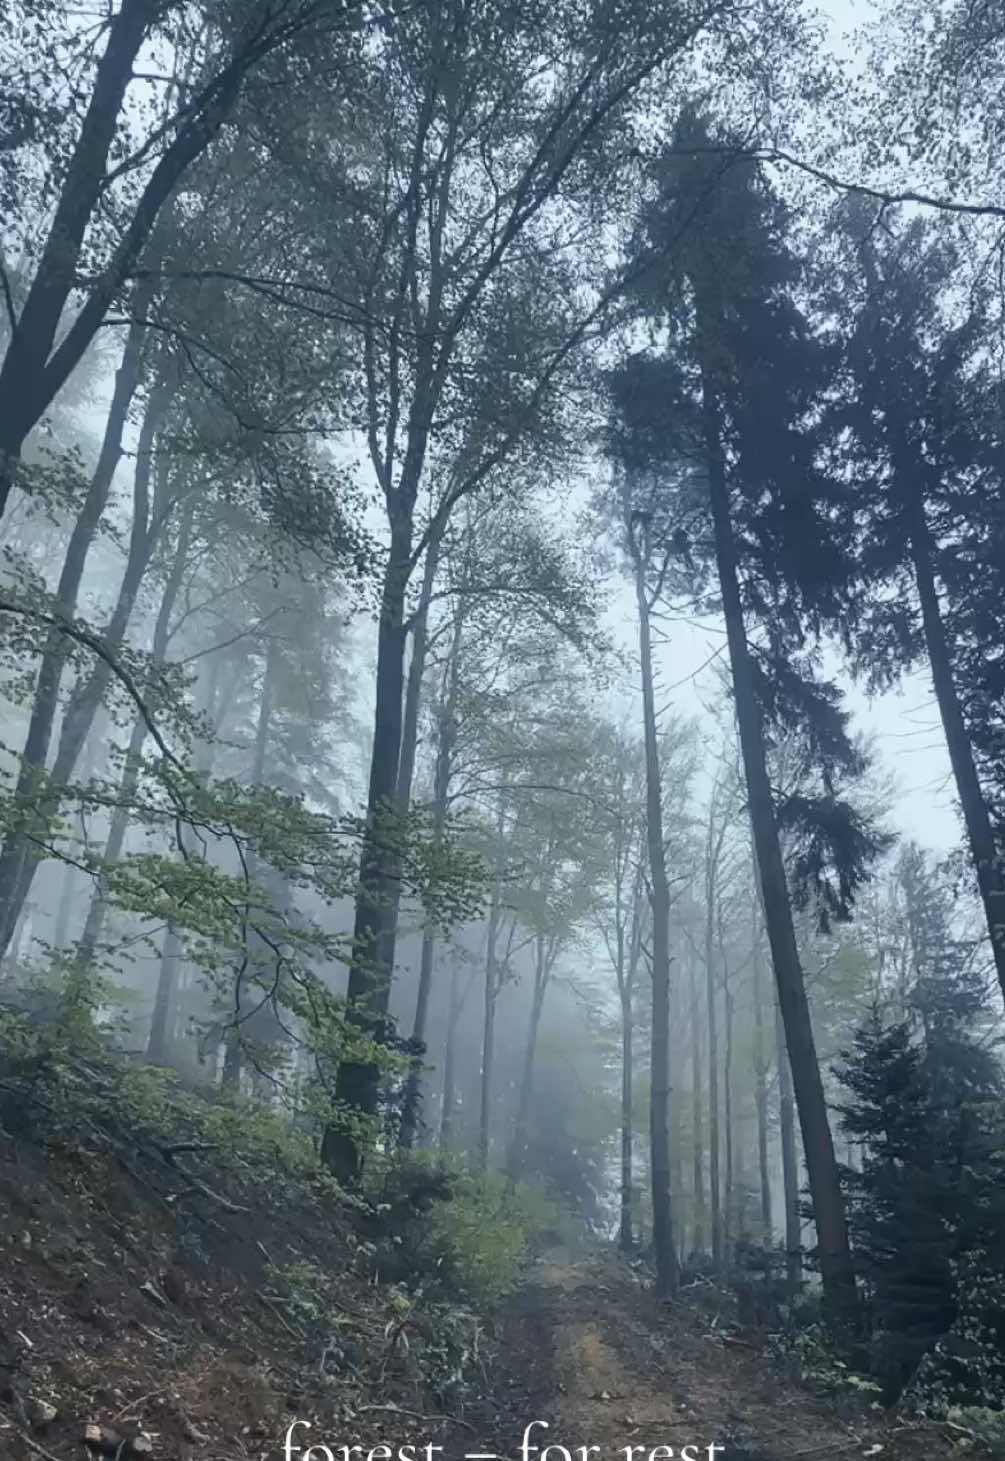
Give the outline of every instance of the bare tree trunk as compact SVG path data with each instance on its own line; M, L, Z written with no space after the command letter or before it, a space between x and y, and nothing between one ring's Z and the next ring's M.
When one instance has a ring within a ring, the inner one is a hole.
M125 0L109 23L107 42L94 74L93 89L77 141L71 153L45 244L28 294L0 366L0 517L5 512L17 462L26 438L48 408L89 342L83 342L76 358L64 364L51 356L63 311L75 285L80 253L89 221L101 193L107 161L136 58L156 11L149 0ZM137 246L137 253L156 216L155 212ZM120 271L112 290L113 295L126 273ZM103 307L94 324L96 330L104 313Z
M487 1172L490 1142L491 1102L494 1052L494 1033L497 993L496 947L500 917L498 893L494 893L490 913L485 968L485 982L481 1066L478 1158L480 1171Z
M657 1293L662 1297L675 1293L679 1282L679 1267L674 1244L668 1118L670 1091L669 1046L670 994L670 963L669 940L670 895L665 862L662 810L662 792L655 704L646 569L650 555L647 527L643 531L643 542L637 540L627 500L625 526L634 562L642 684L646 777L647 840L652 916L652 1004L650 1130L650 1169Z
M702 1033L696 963L692 952L689 962L689 977L692 1087L693 1205L694 1210L693 1251L697 1254L704 1252L705 1244L706 1207L705 1200L703 1109L704 1094L702 1076Z
M438 1145L443 1150L449 1150L452 1141L456 1096L455 1086L456 1042L457 1031L460 1015L460 994L457 957L455 953L452 959L444 1058L442 1099Z
M434 779L433 846L439 849L446 822L456 731L455 718L459 680L460 654L464 617L462 607L458 606L446 672L446 690L437 718L437 753ZM412 1146L417 1128L423 1057L425 1050L425 1029L433 977L435 938L432 928L427 926L424 932L420 961L420 971L412 1036L415 1053L411 1061L403 1099L399 1144L405 1150ZM404 758L398 786L398 802L407 812L413 771L421 666L415 678L417 656L425 657L426 616L435 575L435 555L431 572L428 559L423 589L425 596L416 625L412 664L409 681L409 697L415 700L411 710L406 703L406 732L412 743L410 757ZM420 620L422 628L421 641L418 637ZM415 681L415 691L412 698L413 677Z
M785 1238L787 1278L790 1294L797 1294L802 1282L802 1228L799 1210L799 1168L795 1124L795 1114L790 1067L786 1049L784 1028L780 1008L775 1002L775 1038L778 1075L780 1117L780 1129L785 1217Z
M275 641L270 639L266 652L250 777L251 786L262 787L265 782L275 697L275 681L278 665L278 653ZM241 977L238 973L233 992L233 1012L228 1015L224 1040L225 1053L221 1084L225 1090L237 1091L240 1087L244 1058L244 1051L241 1028L243 1023ZM252 852L247 858L247 876L251 882L258 877L261 868L257 857ZM261 942L252 931L249 936L255 948L262 948Z
M619 1246L623 1252L631 1252L634 1246L633 1209L633 1164L632 1159L633 1129L633 1015L631 987L626 984L621 997L621 1162Z
M967 835L968 844L977 879L999 984L1005 998L1005 881L986 802L977 773L970 739L955 684L950 649L937 592L933 567L933 544L923 504L919 498L911 539L911 550L922 615L922 622L933 683Z
M785 871L780 848L753 671L746 636L719 423L718 406L706 362L702 364L703 421L716 554L731 665L736 710L767 930L790 1060L814 1210L825 1300L830 1317L839 1325L854 1321L857 1298L843 1197L794 928ZM700 328L708 336L711 320L706 318Z
M422 685L427 655L428 633L428 614L438 566L440 541L438 536L428 545L419 602L412 619L411 636L412 645L406 682L398 769L395 792L395 804L399 825L399 833L403 833L410 809L417 747ZM394 864L383 912L381 965L392 970L401 896L400 856L395 848ZM411 1145L412 1132L404 1145Z
M536 950L533 993L519 1089L516 1119L507 1167L510 1179L515 1180L522 1169L526 1147L536 1053L543 1008L555 955L549 939L539 933L536 938Z
M165 518L158 503L151 519L149 493L154 442L169 401L169 387L160 383L151 393L140 435L134 479L134 509L129 551L117 601L103 639L107 649L114 652L122 644L135 600ZM111 678L111 667L103 660L98 661L85 679L76 685L63 719L56 756L45 795L37 803L34 816L52 817L58 805L59 788L69 782ZM27 897L41 858L37 852L25 850L15 828L6 840L0 859L0 905L3 909L3 919L0 923L0 951L5 949L22 904Z
M115 472L122 455L122 441L130 404L141 379L143 328L135 324L130 328L116 378L98 460L66 549L55 596L61 613L70 621L75 617L79 590L88 554L104 511ZM44 774L58 702L59 688L69 643L66 636L54 629L49 633L43 650L15 792L15 804L36 800L38 779ZM22 849L12 832L0 856L0 898L4 908L0 928L6 920L6 901L13 889L13 869L20 866ZM139 314L145 314L151 290L146 286L136 294L135 304Z
M239 1092L242 1072L242 1057L239 1037L236 1028L232 1025L227 1029L224 1040L224 1059L221 1074L221 1088L233 1094Z
M76 869L72 863L66 863L64 867L59 896L59 901L55 928L52 941L54 950L58 953L66 947L71 913L75 899Z
M733 1097L733 1045L734 999L728 984L728 976L724 959L723 976L725 1019L724 1115L725 1155L725 1193L723 1235L724 1257L728 1264L732 1244L736 1236L734 1128Z
M753 989L755 1032L754 1063L755 1083L755 1104L757 1123L758 1164L762 1234L764 1243L771 1244L773 1230L768 1138L768 1089L767 1085L768 1057L765 1040L763 998L763 974L760 953L760 931L757 920L755 903L753 938Z
M405 633L405 600L411 559L411 507L398 508L392 518L389 560L385 572L378 637L375 714L367 804L367 824L360 861L359 889L356 900L352 958L346 996L349 1019L363 1037L378 1044L386 1043L389 1031L388 1016L396 931L387 924L386 912L393 890L397 851L397 789L402 728ZM346 1058L339 1065L335 1093L336 1101L362 1118L376 1116L381 1069L375 1060ZM355 1127L328 1125L322 1141L322 1159L339 1181L355 1184L361 1175L364 1149Z
M724 1263L724 1232L721 1192L718 1022L715 970L714 930L717 890L712 811L710 806L706 868L706 915L705 938L706 1011L708 1037L709 1160L710 1166L710 1205L713 1265L720 1272Z
M184 949L180 928L170 923L166 929L147 1049L148 1059L157 1064L168 1064L176 1035L179 995L184 985ZM210 662L203 711L217 731L222 717L217 714L218 680L221 664L215 656ZM212 765L214 751L213 742L208 740L196 762L201 772L208 772ZM106 860L111 856L106 847Z
M495 832L495 867L487 930L485 968L478 1155L480 1171L487 1171L490 1144L495 1022L496 1005L501 981L498 957L498 941L502 923L502 877L505 859L504 840L508 808L508 791L505 774L498 798Z
M172 1041L169 1037L169 1031L173 1032L173 1018L183 956L183 945L180 932L175 925L169 924L165 934L147 1049L147 1058L152 1064L163 1065L170 1064Z
M146 722L142 715L136 715L120 783L120 801L113 814L102 862L111 865L120 857L128 828L131 802L138 783L141 755L147 732ZM155 671L166 659L170 630L170 622L181 586L188 557L194 504L190 502L179 527L178 541L161 601L153 633L151 649L151 667ZM82 970L93 963L107 912L107 901L104 896L100 877L93 893L77 953L77 964Z

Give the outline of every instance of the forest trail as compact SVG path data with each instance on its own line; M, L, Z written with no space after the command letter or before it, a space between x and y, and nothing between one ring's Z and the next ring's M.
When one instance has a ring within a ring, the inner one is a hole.
M589 1461L626 1461L630 1445L632 1461L647 1461L656 1446L658 1461L787 1461L866 1456L882 1461L934 1461L954 1454L948 1438L929 1429L917 1430L868 1410L845 1419L834 1403L784 1375L758 1342L724 1332L713 1286L700 1284L669 1305L658 1302L637 1274L609 1250L555 1251L537 1261L513 1304L503 1337L502 1359L515 1404L500 1455L519 1461L524 1426L531 1420L547 1421L548 1429L536 1427L529 1440L543 1450L549 1444L566 1446L572 1461L583 1461L582 1446L595 1446ZM561 1451L552 1451L545 1461L567 1461ZM541 1451L530 1451L530 1461L541 1461Z

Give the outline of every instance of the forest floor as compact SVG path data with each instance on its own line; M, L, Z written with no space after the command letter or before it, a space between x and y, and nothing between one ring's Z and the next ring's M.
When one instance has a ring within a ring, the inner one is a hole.
M130 1461L281 1461L289 1425L300 1420L293 1445L316 1444L310 1461L342 1461L342 1446L363 1446L349 1461L367 1461L368 1450L385 1445L370 1461L396 1461L399 1446L414 1446L400 1461L423 1461L427 1443L439 1448L427 1461L520 1460L525 1426L533 1420L531 1461L568 1461L548 1443L566 1446L570 1461L786 1461L864 1456L886 1461L942 1461L953 1453L948 1438L936 1430L914 1431L862 1406L847 1414L783 1373L760 1338L739 1332L727 1313L728 1295L699 1284L671 1304L658 1303L638 1273L607 1248L554 1249L529 1264L520 1286L464 1345L468 1381L454 1393L427 1381L443 1338L435 1328L455 1323L452 1309L402 1311L400 1293L372 1281L347 1223L322 1204L242 1205L233 1186L229 1205L201 1179L154 1190L151 1182L171 1177L172 1168L83 1147L53 1151L29 1139L0 1143L0 1457L14 1461ZM327 1277L323 1312L311 1312L277 1276L304 1262ZM199 1244L179 1244L177 1207L203 1202Z
M659 1303L633 1270L608 1251L556 1252L537 1261L511 1305L503 1331L502 1355L512 1396L500 1437L499 1456L518 1459L526 1422L541 1419L549 1428L535 1428L530 1440L541 1449L551 1442L566 1446L572 1461L583 1461L582 1445L596 1446L590 1461L647 1461L656 1447L656 1461L825 1461L829 1458L876 1457L878 1461L939 1461L955 1454L950 1439L933 1427L914 1428L858 1403L843 1416L834 1402L784 1374L759 1340L732 1332L720 1306L724 1297L710 1285L696 1285L672 1303ZM566 1461L561 1451L552 1451L546 1461Z

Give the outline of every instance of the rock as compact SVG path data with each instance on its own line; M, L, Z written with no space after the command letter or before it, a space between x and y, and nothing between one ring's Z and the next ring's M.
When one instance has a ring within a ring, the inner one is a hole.
M153 1451L153 1443L148 1436L141 1434L131 1437L125 1437L110 1428L89 1422L85 1427L83 1439L84 1443L90 1450L116 1457L116 1461L122 1458L142 1457L151 1455Z
M27 1416L33 1428L43 1430L54 1422L58 1417L58 1409L47 1401L41 1399L29 1398L26 1408Z
M149 1298L159 1306L165 1309L168 1305L168 1301L165 1297L150 1279L140 1285L139 1292L143 1294Z

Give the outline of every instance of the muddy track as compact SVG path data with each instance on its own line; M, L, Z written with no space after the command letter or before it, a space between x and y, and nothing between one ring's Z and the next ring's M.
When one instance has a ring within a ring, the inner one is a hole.
M520 1461L525 1426L533 1420L547 1423L531 1431L529 1461L779 1461L824 1461L831 1457L874 1456L881 1461L942 1461L953 1453L944 1436L899 1425L874 1411L842 1416L832 1403L782 1375L754 1339L724 1334L710 1305L689 1294L672 1305L658 1303L633 1272L607 1250L584 1254L553 1253L536 1264L503 1319L490 1414L483 1414L478 1429L501 1459ZM568 1457L559 1449L542 1454L548 1445L564 1446Z

